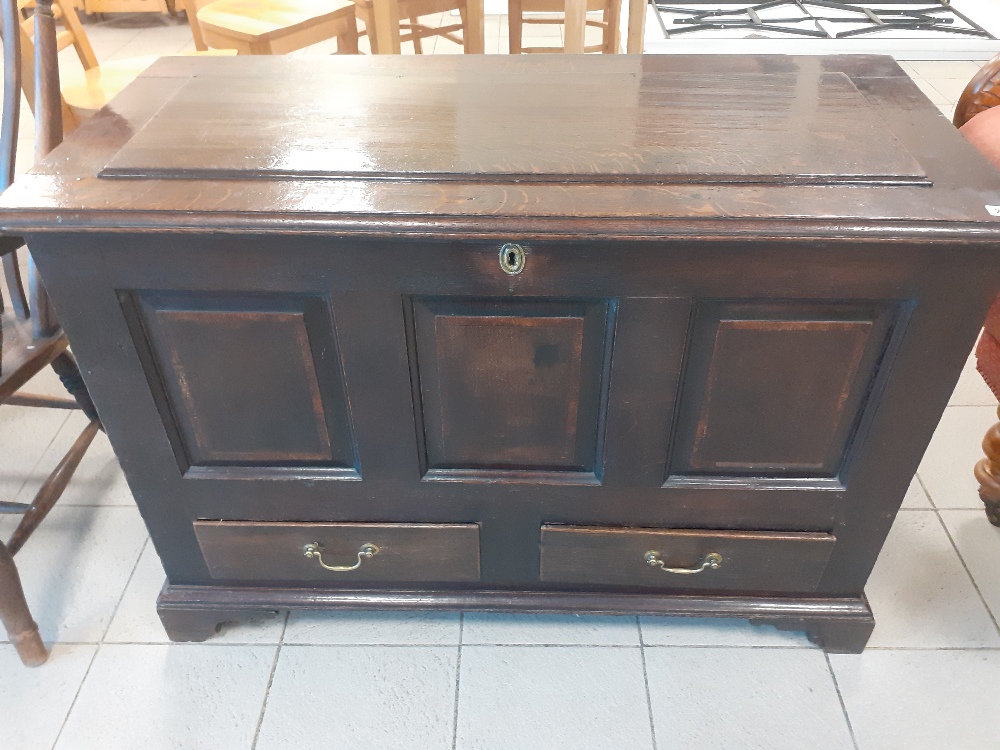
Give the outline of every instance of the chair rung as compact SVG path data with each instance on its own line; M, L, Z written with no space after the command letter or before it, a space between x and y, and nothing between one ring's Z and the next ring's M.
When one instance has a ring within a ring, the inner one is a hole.
M0 501L0 514L23 514L29 510L31 506L27 504L11 502L9 501Z

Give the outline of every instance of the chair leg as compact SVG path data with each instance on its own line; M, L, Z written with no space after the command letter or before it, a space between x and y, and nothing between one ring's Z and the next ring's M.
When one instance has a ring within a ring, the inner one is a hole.
M92 420L83 431L63 458L45 481L37 493L28 511L24 514L20 523L9 541L9 554L16 554L48 513L63 493L83 457L100 428L100 421Z
M522 0L508 0L508 22L509 54L522 54L522 49L523 17Z
M399 13L398 0L374 0L373 7L374 25L377 37L378 54L400 54L401 50Z
M422 43L422 39L418 37L414 36L413 40L414 54L423 54ZM416 28L419 24L419 16L413 15L415 16L410 16L410 22L412 30L416 33Z
M979 494L981 499L984 504L987 518L994 525L1000 527L1000 424L994 424L987 432L983 440L982 446L986 457L980 460L976 465L974 471L976 478L980 485ZM998 418L1000 418L1000 408L998 408Z
M463 41L465 54L485 54L484 4L484 0L464 0L465 12L463 16Z
M564 33L565 37L564 52L574 54L583 54L585 45L586 13L586 0L566 0L565 7L565 24Z
M359 49L358 44L359 40L357 24L355 19L351 18L342 31L337 37L337 54L359 54Z
M47 660L48 654L40 636L37 625L32 618L25 599L19 575L12 556L5 545L0 541L0 618L10 641L14 646L23 663L27 666L39 666Z

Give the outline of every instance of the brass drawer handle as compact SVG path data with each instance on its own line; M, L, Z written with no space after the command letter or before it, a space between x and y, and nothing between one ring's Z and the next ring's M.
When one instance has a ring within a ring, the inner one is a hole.
M351 566L331 566L323 562L321 547L318 543L309 543L304 546L303 551L305 557L310 558L315 557L324 569L335 572L346 572L355 570L361 567L363 559L373 557L380 552L380 548L372 543L365 543L357 550L357 563Z
M501 247L499 255L500 267L507 275L518 275L524 268L526 260L524 249L518 244L514 243L506 243Z
M658 551L649 551L645 553L644 560L651 566L658 566L664 571L668 573L679 574L694 574L702 572L708 569L716 569L721 566L723 559L719 553L711 552L704 556L699 566L692 568L674 568L666 567L665 563L660 559Z

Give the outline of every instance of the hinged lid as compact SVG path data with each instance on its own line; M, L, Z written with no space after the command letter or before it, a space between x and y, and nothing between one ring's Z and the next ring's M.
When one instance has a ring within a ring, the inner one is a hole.
M291 178L508 183L513 182L607 184L930 184L924 172L846 75L835 71L810 77L790 72L671 73L639 75L634 65L611 63L570 75L561 66L485 67L408 65L393 76L365 74L319 75L306 68L294 79L194 76L107 164L100 177L251 180Z

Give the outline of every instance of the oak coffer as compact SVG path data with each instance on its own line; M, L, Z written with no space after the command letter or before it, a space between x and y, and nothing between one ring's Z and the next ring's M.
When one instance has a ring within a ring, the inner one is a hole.
M172 639L204 640L218 623L252 611L292 608L442 608L741 617L804 631L831 651L860 651L874 626L863 586L1000 283L1000 181L889 57L447 57L181 58L160 61L3 196L0 227L27 237L169 578L157 606Z

